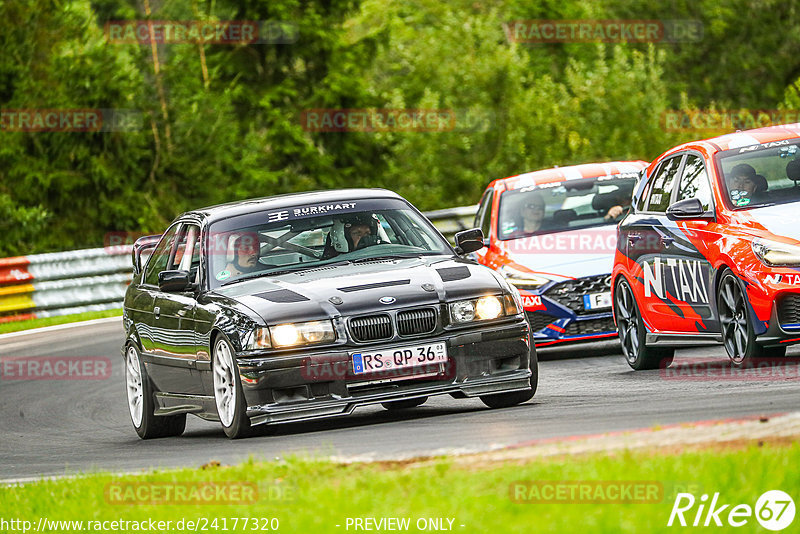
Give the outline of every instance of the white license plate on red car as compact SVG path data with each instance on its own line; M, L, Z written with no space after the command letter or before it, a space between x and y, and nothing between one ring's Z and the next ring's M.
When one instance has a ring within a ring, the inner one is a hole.
M396 369L405 369L432 364L447 363L447 354L445 342L438 343L394 348L371 352L351 353L354 374L363 374L381 372Z
M587 294L583 296L585 310L592 310L607 309L611 307L611 292L603 292L601 293Z

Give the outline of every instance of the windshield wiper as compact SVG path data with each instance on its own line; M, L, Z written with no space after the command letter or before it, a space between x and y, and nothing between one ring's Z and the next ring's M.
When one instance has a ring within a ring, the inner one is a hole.
M308 265L294 265L294 266L282 269L261 271L245 275L235 279L227 281L220 285L223 286L257 278L274 276L286 274L323 267L340 265L344 265L350 263L349 261L338 261L336 262Z
M355 259L356 260L350 260L353 264L360 263L364 263L374 261L379 261L395 259L399 259L415 257L421 257L423 253L398 253L394 254L390 254L378 256Z

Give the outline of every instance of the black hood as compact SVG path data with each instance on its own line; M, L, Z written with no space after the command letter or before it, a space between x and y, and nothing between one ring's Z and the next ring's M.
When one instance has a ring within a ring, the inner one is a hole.
M489 294L498 294L501 290L500 282L488 268L457 258L436 256L438 257L397 259L342 265L332 265L284 275L249 280L216 289L212 293L232 299L257 313L270 325L286 322L303 321L361 314L411 306L416 307Z

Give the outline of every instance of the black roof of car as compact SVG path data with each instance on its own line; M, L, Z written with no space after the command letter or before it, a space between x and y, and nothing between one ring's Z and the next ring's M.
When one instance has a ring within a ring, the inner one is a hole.
M334 202L345 202L355 199L372 198L403 199L400 195L389 190L377 188L361 188L357 189L346 189L293 193L226 203L193 210L185 213L181 217L196 217L217 220L235 216L269 210L305 205Z

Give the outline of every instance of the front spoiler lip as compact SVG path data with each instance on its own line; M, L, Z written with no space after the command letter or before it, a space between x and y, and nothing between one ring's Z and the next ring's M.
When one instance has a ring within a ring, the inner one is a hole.
M402 400L428 396L448 394L460 394L466 397L473 397L491 394L530 390L531 369L518 369L498 376L470 378L462 382L427 385L390 392L385 392L317 401L303 401L293 405L281 404L270 404L248 407L247 414L252 425L304 421L321 418L350 415L357 407L397 400Z

